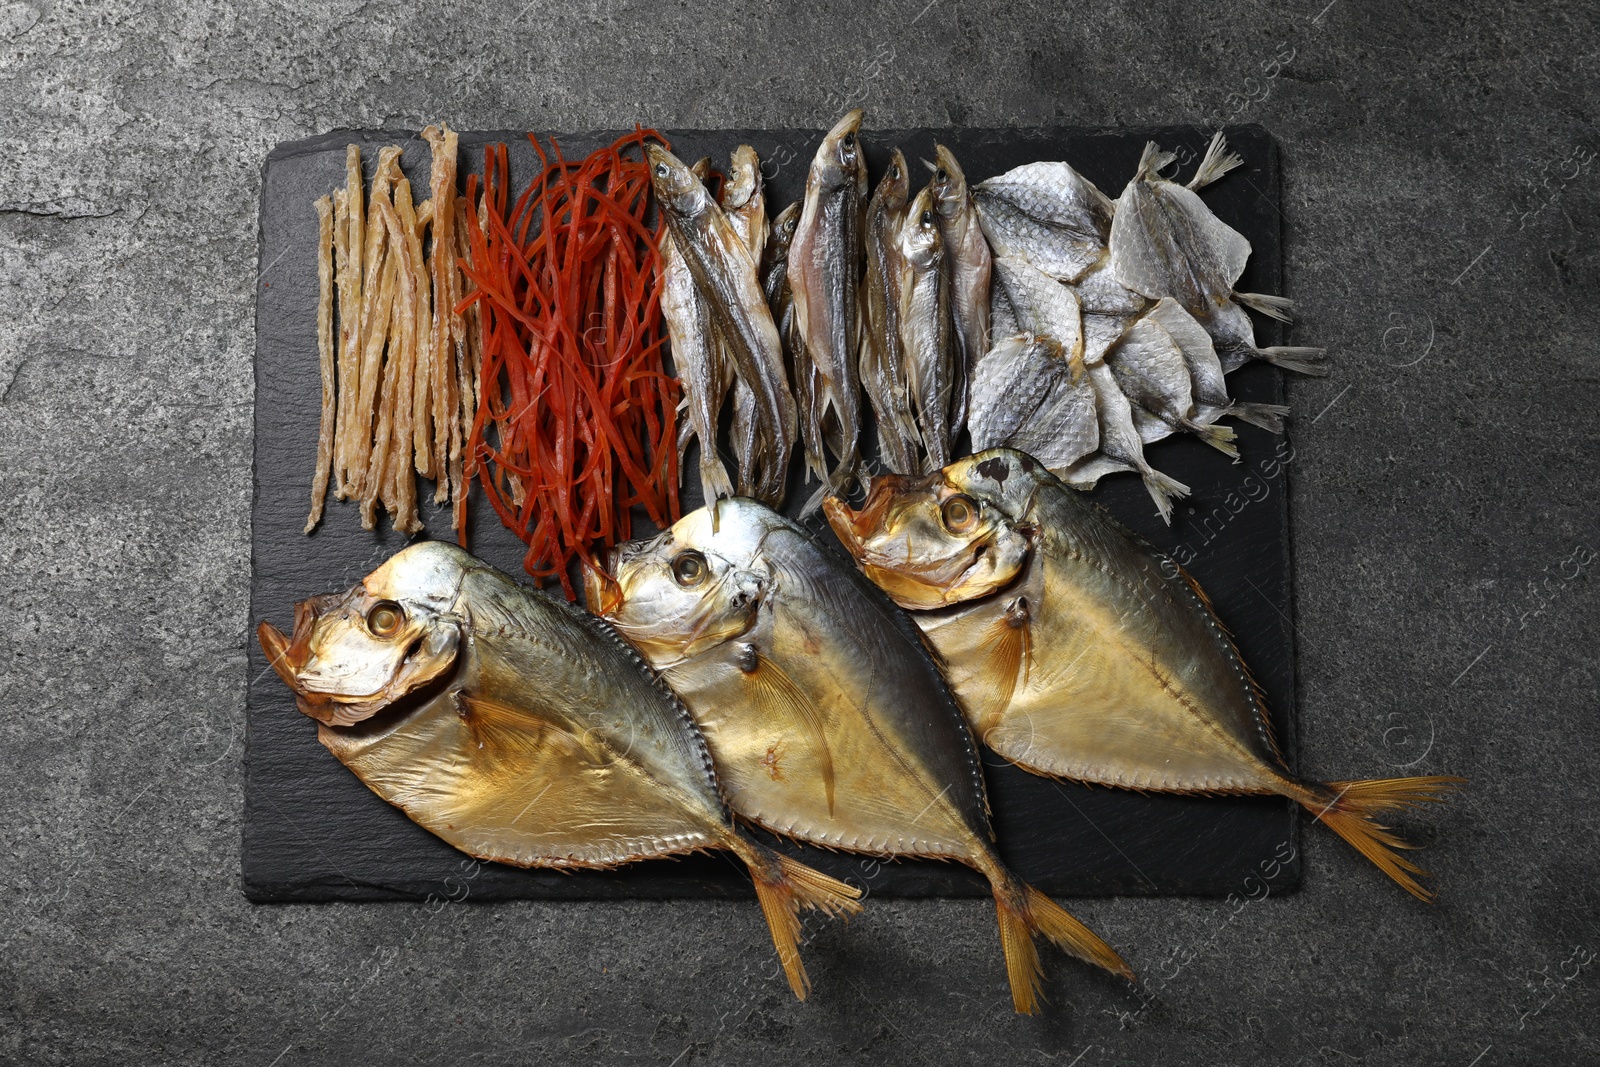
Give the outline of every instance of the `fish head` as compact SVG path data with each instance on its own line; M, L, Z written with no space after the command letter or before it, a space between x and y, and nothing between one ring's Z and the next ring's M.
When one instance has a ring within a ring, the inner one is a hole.
M668 149L655 143L645 143L645 151L650 167L652 185L658 204L671 215L683 218L692 218L703 214L712 203L710 192L694 171Z
M906 610L929 610L977 599L1007 586L1020 574L1034 550L1035 528L1012 510L1010 493L993 491L988 476L973 476L972 457L921 477L885 475L874 478L862 506L853 509L836 497L824 501L823 508L838 538L866 576ZM1015 457L1037 467L1034 460L1009 450L992 450L1005 465Z
M900 230L899 243L900 254L918 271L930 270L939 264L944 254L943 241L938 226L932 186L923 188L910 203Z
M728 182L723 189L722 206L729 210L741 208L748 204L761 187L760 159L752 146L745 144L737 147L731 155Z
M807 182L823 189L834 190L854 186L857 196L865 197L867 181L865 157L860 138L860 128L864 115L864 109L855 108L842 117L824 137L813 160Z
M587 566L585 584L589 605L659 668L688 659L750 631L771 586L771 573L760 557L760 544L765 532L758 515L768 510L753 501L734 498L719 501L692 512L654 538L626 543L610 551L606 567Z
M930 166L933 173L929 183L935 207L939 214L947 218L957 216L967 204L968 192L964 174L955 157L946 146L936 144L936 159Z
M295 694L301 712L329 726L347 726L364 720L441 678L455 666L461 644L462 620L453 611L462 580L475 561L454 545L427 541L401 550L348 591L311 597L296 604L294 632L288 637L270 623L262 620L256 635L272 667Z
M767 246L775 246L787 250L791 243L798 224L804 202L796 201L783 209L771 222Z
M874 199L879 199L891 211L897 213L905 207L909 196L909 173L905 157L899 148L894 148L889 163L874 194Z

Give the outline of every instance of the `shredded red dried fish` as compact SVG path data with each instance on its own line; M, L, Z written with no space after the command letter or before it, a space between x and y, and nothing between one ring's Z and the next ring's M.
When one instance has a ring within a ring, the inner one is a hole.
M571 600L570 563L632 536L631 508L639 507L660 527L680 517L676 444L679 385L664 367L666 336L659 309L658 222L649 211L651 182L642 149L647 140L667 144L655 130L641 128L576 162L565 159L553 139L547 149L529 135L544 171L513 203L511 199L508 153L504 144L485 147L481 228L472 228L470 255L461 268L473 288L457 306L458 313L477 306L481 333L480 401L467 443L467 476L478 481L495 512L528 546L523 566L536 579L556 578ZM478 197L478 177L467 179L467 203Z

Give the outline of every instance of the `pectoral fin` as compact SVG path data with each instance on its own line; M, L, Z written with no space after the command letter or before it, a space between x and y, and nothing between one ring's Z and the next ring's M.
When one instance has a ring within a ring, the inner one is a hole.
M751 701L759 711L782 721L790 721L798 726L801 737L811 752L820 770L830 817L835 810L835 776L824 716L815 704L774 661L762 655L751 645L745 645L741 651L740 668L747 681Z
M1008 707L1019 685L1026 685L1031 668L1031 613L1027 598L1018 596L1007 607L1004 615L993 623L984 641L987 657L983 669L987 687L994 695L989 711L980 718L980 731L998 723Z

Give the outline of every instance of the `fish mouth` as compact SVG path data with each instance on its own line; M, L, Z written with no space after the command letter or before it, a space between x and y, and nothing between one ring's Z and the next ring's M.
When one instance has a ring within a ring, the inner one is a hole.
M311 688L301 674L309 658L311 643L317 620L326 609L341 602L342 596L333 594L309 598L295 603L295 620L292 635L287 636L270 622L263 620L258 624L257 637L272 669L295 695L299 711L316 720L329 725L346 725L368 717L384 705L383 693L352 697L347 695L322 693Z
M591 613L603 617L612 617L621 606L623 595L621 586L614 576L617 564L618 551L616 547L601 550L594 558L580 556L580 562L586 606Z
M880 474L870 479L865 499L859 508L853 508L840 497L824 498L822 509L837 538L855 560L860 563L870 553L869 544L872 538L888 528L891 512L896 502L906 493L929 490L942 473L937 471L929 475L919 476Z

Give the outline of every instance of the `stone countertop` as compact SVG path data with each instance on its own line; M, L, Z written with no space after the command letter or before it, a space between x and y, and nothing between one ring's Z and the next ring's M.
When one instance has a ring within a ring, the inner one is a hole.
M1578 4L1115 5L1092 11L1033 3L675 6L618 3L181 5L0 2L0 599L0 1061L39 1064L485 1062L1253 1064L1569 1062L1599 1056L1595 955L1600 952L1594 625L1597 273L1596 9ZM1329 833L1306 832L1304 889L1264 901L1097 899L1072 904L1144 977L1136 991L1055 958L1043 1017L1011 1016L990 905L980 901L880 901L848 926L825 925L806 951L816 993L802 1006L774 979L759 913L747 901L251 906L239 891L240 796L249 533L253 301L275 267L255 258L260 165L275 143L339 128L587 129L638 121L676 128L818 126L857 101L877 126L1264 123L1282 147L1288 289L1301 310L1291 341L1329 346L1334 375L1291 382L1301 761L1314 777L1456 772L1474 781L1449 807L1406 818L1442 893L1434 908L1413 902Z

